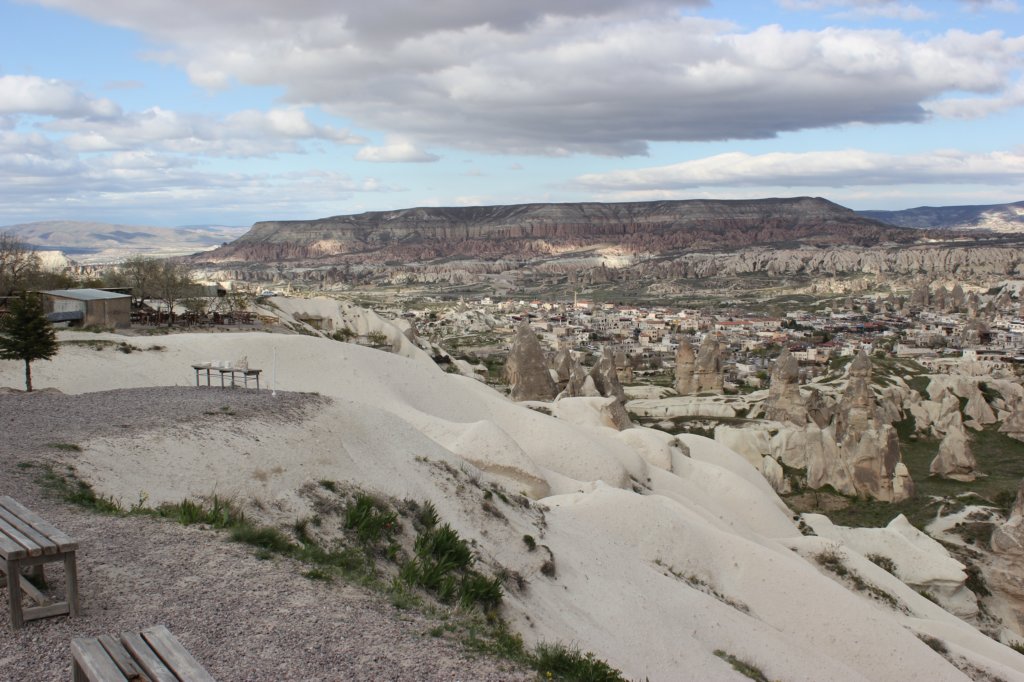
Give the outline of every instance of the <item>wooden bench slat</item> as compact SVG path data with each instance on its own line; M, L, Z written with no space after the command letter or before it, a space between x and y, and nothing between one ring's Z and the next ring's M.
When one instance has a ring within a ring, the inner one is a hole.
M5 535L23 548L26 556L39 556L43 554L43 549L29 538L1 518L0 519L0 535ZM15 558L9 555L7 558Z
M215 682L214 679L168 630L165 626L159 625L143 630L141 634L153 649L168 666L182 679L191 682Z
M46 536L59 547L60 552L77 550L79 543L67 535L9 496L0 496L0 506L5 508L14 513L20 518L29 523L37 530Z
M143 638L139 633L122 633L121 641L137 663L154 682L179 682L179 678L175 676L160 657Z
M0 531L0 556L6 559L19 559L27 556L27 551Z
M128 682L124 676L97 639L82 639L72 640L72 652L74 663L90 680L101 680L105 682ZM76 679L81 678L76 673Z
M149 682L149 678L145 676L132 659L129 653L117 639L109 635L104 635L97 638L99 642L107 652L125 677L132 682Z
M42 548L44 554L53 554L59 551L57 544L52 541L29 523L20 518L10 511L0 506L0 519L11 525Z

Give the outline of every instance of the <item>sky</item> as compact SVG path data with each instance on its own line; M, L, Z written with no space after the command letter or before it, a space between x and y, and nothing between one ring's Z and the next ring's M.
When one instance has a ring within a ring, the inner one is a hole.
M85 220L138 225L247 225L260 220L304 219L417 206L455 206L545 202L821 196L854 209L899 209L927 205L989 204L1024 200L1024 0L514 0L145 0L0 0L0 225L47 220Z

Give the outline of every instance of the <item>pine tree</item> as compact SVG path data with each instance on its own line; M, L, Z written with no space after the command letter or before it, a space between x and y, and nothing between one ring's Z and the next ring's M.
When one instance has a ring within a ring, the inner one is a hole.
M9 307L9 314L0 319L0 359L11 360L22 360L25 364L26 391L32 392L31 371L31 362L35 360L49 359L57 353L59 349L54 329L46 318L40 301L36 297L13 300Z

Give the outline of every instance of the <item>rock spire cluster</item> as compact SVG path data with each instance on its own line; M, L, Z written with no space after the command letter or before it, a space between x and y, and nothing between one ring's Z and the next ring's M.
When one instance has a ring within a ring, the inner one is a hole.
M676 354L676 370L675 389L679 395L690 395L694 393L694 376L695 354L692 346L687 339L683 339L679 342Z
M778 358L772 371L765 411L765 417L774 421L789 422L798 426L804 426L808 421L808 410L801 396L799 386L799 366L795 357L785 348Z
M724 394L724 374L721 342L715 337L708 334L702 342L695 357L692 346L685 340L680 342L676 357L676 390L681 395L691 395L703 393Z
M535 333L525 320L517 329L506 364L505 371L506 380L511 389L510 396L514 401L524 401L528 400L547 401L553 400L556 395L556 386L548 369L548 364Z

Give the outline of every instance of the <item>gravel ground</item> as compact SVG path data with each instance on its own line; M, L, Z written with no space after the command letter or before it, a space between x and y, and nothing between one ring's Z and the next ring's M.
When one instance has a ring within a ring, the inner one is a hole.
M37 482L45 465L61 466L76 454L54 448L53 443L80 443L94 437L144 432L149 428L177 425L183 428L228 404L239 419L296 420L326 399L314 395L230 390L171 387L109 391L70 396L50 392L0 394L0 493L12 496L79 541L78 568L83 613L79 618L56 617L32 621L16 633L9 626L5 587L0 589L0 680L15 682L71 679L70 639L138 629L164 623L218 680L534 680L533 674L506 663L468 653L457 643L427 634L438 622L411 612L396 610L383 596L349 585L311 581L301 576L302 566L288 559L258 560L248 547L228 542L223 533L150 518L107 516L65 503ZM53 563L46 568L51 587L62 592L62 570Z

